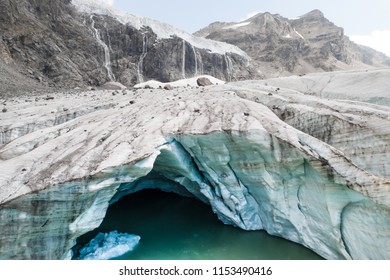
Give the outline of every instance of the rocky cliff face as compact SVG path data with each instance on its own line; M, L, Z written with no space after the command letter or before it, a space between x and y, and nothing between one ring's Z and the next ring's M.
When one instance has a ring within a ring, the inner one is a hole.
M388 165L390 116L386 106L326 99L288 88L286 83L279 88L264 81L230 83L204 89L190 88L178 88L168 91L160 89L143 89L119 94L111 91L89 92L52 95L54 99L40 98L30 103L6 100L8 111L2 114L2 145L0 149L0 257L6 259L46 259L69 258L76 238L96 227L102 220L108 206L124 195L152 187L193 196L207 203L223 222L248 230L265 230L270 233L301 243L328 259L390 259L388 247L390 227L390 186ZM344 85L351 77L343 72Z
M288 19L281 16L268 13L258 14L251 18L239 23L214 23L195 33L196 35L233 44L245 51L257 62L257 66L267 77L295 74L302 74L321 71L331 71L344 69L365 68L372 66L390 67L390 59L384 55L366 47L360 46L350 41L348 37L344 35L344 31L325 18L322 12L315 10L297 19Z
M117 81L127 86L150 79L156 79L164 82L202 74L210 74L221 79L230 81L255 77L256 73L249 67L249 58L238 48L200 38L200 43L196 44L196 38L183 32L176 34L172 31L169 37L162 38L147 24L135 24L133 19L140 19L130 15L118 17L118 13L108 8L90 4L87 0L79 1L15 1L9 0L0 2L1 13L0 18L0 60L2 64L18 65L24 75L44 85L63 86L101 85L109 81ZM166 25L154 22L154 28ZM210 45L216 47L210 49Z

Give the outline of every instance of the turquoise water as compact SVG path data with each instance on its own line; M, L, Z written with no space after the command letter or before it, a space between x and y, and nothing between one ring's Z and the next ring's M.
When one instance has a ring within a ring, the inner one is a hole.
M301 260L312 259L322 259L317 254L298 244L276 237L271 236L263 231L244 231L235 227L223 225L217 218L209 206L194 199L182 197L177 195L153 190L145 190L123 198L109 208L105 219L99 228L79 238L78 245L83 246L100 232L108 233L115 230L119 232L139 235L141 239L139 244L134 251L125 254L116 259L171 260L210 260L245 259L249 260L258 259L280 259L284 260L297 259Z

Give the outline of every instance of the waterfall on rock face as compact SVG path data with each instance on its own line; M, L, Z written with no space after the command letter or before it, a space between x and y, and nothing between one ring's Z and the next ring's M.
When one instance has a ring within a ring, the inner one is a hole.
M106 32L108 44L109 51L113 52L112 51L111 44L111 40L110 35L108 31L107 25L107 21L106 23L105 21L104 26Z
M194 75L197 76L198 74L198 67L197 54L195 49L193 45L191 45L193 51L194 57L195 70Z
M234 77L234 72L233 63L231 59L228 54L225 54L224 57L226 65L227 79L227 81L231 82Z
M185 71L185 61L186 53L185 49L186 47L186 43L184 39L183 38L182 45L182 76L184 80L186 78Z
M139 60L137 72L138 72L138 82L140 83L144 82L144 78L142 72L143 74L143 61L147 54L147 46L148 42L147 33L145 32L146 33L142 33L143 39L143 44L142 53Z
M203 74L203 63L201 55L196 49L193 45L191 45L194 55L195 69L194 76L198 76L199 74Z
M109 48L105 42L101 39L100 33L95 27L95 22L92 14L90 17L91 21L91 25L93 32L94 37L99 44L103 47L104 51L104 67L106 68L108 76L110 80L111 81L115 81L115 77L112 71L111 64L110 53Z
M198 63L198 70L199 74L203 74L204 72L204 67L201 53L197 51L196 52Z

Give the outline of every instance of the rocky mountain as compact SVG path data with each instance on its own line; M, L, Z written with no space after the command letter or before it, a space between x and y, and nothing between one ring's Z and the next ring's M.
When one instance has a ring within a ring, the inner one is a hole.
M239 23L228 23L216 22L195 33L195 35L236 45L246 52L256 63L257 68L269 77L276 76L284 76L294 74L303 74L321 71L328 71L374 67L390 67L390 58L381 53L369 48L355 44L345 35L343 29L337 26L325 18L324 14L318 10L314 10L296 19L287 19L277 14L261 13Z
M117 81L128 86L151 79L155 79L163 82L170 81L202 74L209 74L224 80L237 80L255 77L256 73L249 66L249 57L238 48L227 44L195 37L166 24L152 20L122 13L102 4L96 5L95 1L83 0L57 0L31 1L1 0L0 5L0 63L10 71L1 71L5 75L12 70L13 74L7 79L16 84L26 79L14 79L20 74L43 85L74 87L86 85L101 85L109 81ZM2 91L9 89L13 85L7 85Z
M291 20L267 13L257 15L243 22L237 23L215 23L200 31L194 36L167 24L151 19L123 13L111 7L92 0L57 0L49 1L5 0L0 2L0 69L2 84L1 93L15 92L21 89L41 89L48 86L57 87L99 86L111 81L115 81L129 86L152 79L165 82L207 74L226 81L232 81L265 77L342 69L390 66L390 59L374 50L354 44L343 34L343 30L327 20L320 11L313 11L297 19Z

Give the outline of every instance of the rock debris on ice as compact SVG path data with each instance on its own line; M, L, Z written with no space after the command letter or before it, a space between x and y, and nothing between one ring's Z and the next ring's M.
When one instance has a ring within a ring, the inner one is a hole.
M263 81L247 81L209 86L205 88L190 87L175 87L170 90L147 88L124 90L122 95L109 90L53 94L51 100L39 99L30 103L6 99L8 111L1 114L0 145L0 228L13 229L1 234L8 247L0 247L0 255L14 254L27 258L67 258L76 238L100 224L109 205L125 195L147 188L158 188L197 198L209 204L221 221L248 230L261 230L301 243L328 259L388 259L390 200L390 116L382 86L389 81L389 70L377 70L319 74ZM372 92L360 92L352 81L359 82L362 88L369 88L370 79L366 79L366 75L377 77ZM354 94L357 99L374 98L377 104L352 101ZM42 248L42 239L53 242L52 246ZM28 243L32 249L27 251L23 245ZM20 223L19 227L11 227L11 223ZM338 93L336 85L344 85ZM340 94L344 100L335 99ZM32 203L28 201L40 201L45 203ZM188 80L178 84L192 83Z

